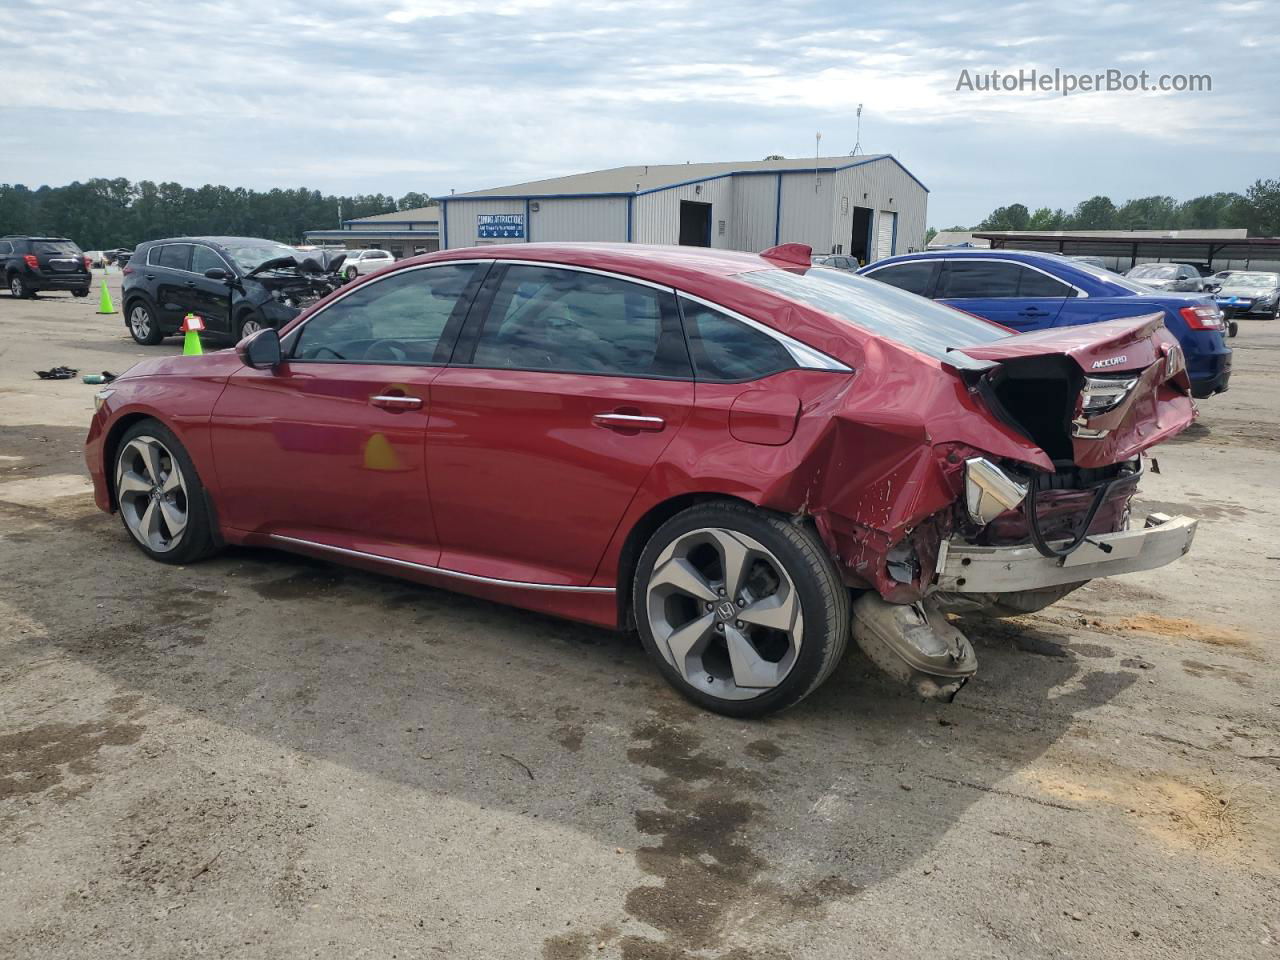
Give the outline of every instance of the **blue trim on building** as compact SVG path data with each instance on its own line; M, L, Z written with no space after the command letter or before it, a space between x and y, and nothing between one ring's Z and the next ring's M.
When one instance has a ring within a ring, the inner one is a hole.
M633 191L623 191L621 192L584 193L548 194L538 194L482 195L478 196L462 195L456 195L448 198L452 201L470 201L474 202L496 200L517 200L534 199L538 200L559 199L573 199L623 197L638 195Z
M783 180L782 173L778 171L776 179L775 227L774 246L780 245L781 210L782 202L782 184Z
M442 212L442 232L441 249L449 249L448 231L447 201L442 201L440 205Z
M892 214L891 252L890 250L890 256L896 255L896 250L898 230L898 214L895 210Z
M633 242L633 217L635 197L633 195L628 197L627 204L626 235L626 242L630 243Z
M525 197L525 243L532 242L530 198Z

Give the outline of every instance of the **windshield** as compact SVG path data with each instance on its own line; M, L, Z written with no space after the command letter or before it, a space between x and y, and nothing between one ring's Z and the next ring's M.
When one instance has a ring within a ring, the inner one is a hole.
M1010 332L985 320L880 282L846 272L829 269L813 269L801 274L780 270L762 270L738 275L738 279L810 306L861 329L890 338L937 359L944 359L957 366L985 366L952 349L988 343L1008 337Z
M269 260L284 256L291 256L298 260L304 259L304 255L295 248L269 240L254 240L229 240L220 242L241 270L250 271Z
M34 253L46 255L75 257L80 255L80 250L73 242L65 240L42 240L33 242Z
M1133 278L1166 279L1175 279L1177 275L1177 267L1171 264L1145 264L1134 268L1126 275Z
M1256 288L1271 288L1277 286L1277 282L1280 278L1276 273L1234 273L1224 280L1224 286Z

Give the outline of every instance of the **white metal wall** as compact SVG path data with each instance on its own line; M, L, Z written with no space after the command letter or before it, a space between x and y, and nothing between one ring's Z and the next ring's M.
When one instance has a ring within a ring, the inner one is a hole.
M893 160L883 159L841 171L835 176L831 232L825 252L837 245L847 254L850 249L854 206L868 207L873 211L871 229L873 241L878 232L881 211L897 212L897 237L893 250L895 254L924 249L928 193Z
M678 243L680 200L711 203L711 247L759 252L777 242L798 242L810 245L816 253L849 252L855 206L872 209L871 235L874 243L881 211L897 212L897 232L893 253L924 249L928 193L892 159L881 159L838 171L789 171L781 174L781 222L777 224L779 180L775 173L727 176L637 196L633 200L631 241L639 243L672 244ZM541 209L529 212L525 236L533 241L626 241L628 197L547 198L532 198ZM477 214L525 214L524 198L498 200L484 198L448 200L448 248L454 248L495 241L477 241ZM721 220L726 224L723 235L718 228Z
M530 211L527 233L529 241L595 241L626 242L627 236L626 229L628 198L624 197L533 199L540 209Z
M680 201L685 200L711 204L711 247L716 248L732 249L734 210L735 177L726 177L664 190L636 197L632 239L638 243L675 244L679 240ZM725 233L721 235L718 228L720 220L725 222Z
M735 177L734 206L730 228L730 247L737 250L759 252L775 244L775 223L778 204L778 177L774 174L759 174Z

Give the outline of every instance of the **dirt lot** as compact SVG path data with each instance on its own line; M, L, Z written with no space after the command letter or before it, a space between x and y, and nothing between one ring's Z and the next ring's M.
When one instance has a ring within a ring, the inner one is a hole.
M921 704L876 678L856 652L810 701L769 722L737 722L695 711L666 688L633 639L272 552L237 550L186 570L151 563L132 547L120 523L93 508L80 451L95 388L76 381L39 383L31 371L56 364L121 371L137 357L180 347L137 348L118 317L95 316L96 303L58 294L23 303L0 295L0 957L51 957L686 958L1276 957L1280 950L1280 493L1280 324L1242 322L1231 393L1204 403L1201 423L1157 453L1162 474L1145 480L1145 506L1203 518L1193 555L1170 568L1090 586L1040 616L966 624L980 656L980 674L952 706Z

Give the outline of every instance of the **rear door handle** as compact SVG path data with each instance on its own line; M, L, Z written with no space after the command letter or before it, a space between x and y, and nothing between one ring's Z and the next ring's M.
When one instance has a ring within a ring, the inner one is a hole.
M421 409L424 401L418 397L398 395L376 395L370 398L370 405L394 412L402 412Z
M665 421L662 417L617 413L599 413L592 416L592 424L613 430L659 432L665 428Z

